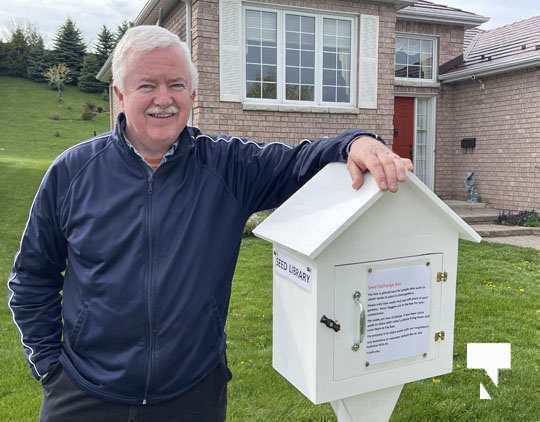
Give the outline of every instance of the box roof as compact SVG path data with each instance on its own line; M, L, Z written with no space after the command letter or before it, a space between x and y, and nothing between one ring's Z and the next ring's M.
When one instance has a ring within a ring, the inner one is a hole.
M384 195L392 195L392 192L384 192L380 190L371 174L366 174L363 186L358 191L352 190L350 177L344 163L331 163L324 168L275 211L252 232L257 236L270 242L274 242L314 259L378 200ZM407 183L433 206L433 212L443 213L459 234L460 238L477 242L481 240L480 236L412 173L408 173Z

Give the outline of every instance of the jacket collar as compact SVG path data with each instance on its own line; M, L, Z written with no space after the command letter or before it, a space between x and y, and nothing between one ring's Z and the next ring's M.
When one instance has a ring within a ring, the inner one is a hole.
M193 146L192 136L193 128L186 126L178 136L177 138L178 146L168 160L173 160L187 153ZM123 149L134 154L131 148L130 149L124 135L126 123L126 118L124 113L120 112L117 117L112 134L113 141L119 145Z

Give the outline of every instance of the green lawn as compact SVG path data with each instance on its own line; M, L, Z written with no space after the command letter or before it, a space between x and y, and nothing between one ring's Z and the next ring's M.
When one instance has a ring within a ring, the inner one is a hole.
M540 421L540 323L540 251L493 244L475 244L461 242L459 264L455 352L455 369L452 374L407 385L403 391L391 421ZM3 129L0 135L0 276L6 281L35 190L50 161L66 147L107 129L109 116L105 112L94 122L79 121L82 104L90 100L108 110L108 106L97 96L90 96L68 88L63 106L57 105L55 93L44 86L13 78L0 78L0 92L3 98L0 113ZM229 391L229 421L336 421L328 405L314 406L271 368L271 246L257 239L247 238L243 243L234 282L228 325L229 360L234 376ZM0 308L0 421L36 421L41 395L40 386L31 377L23 358L17 330L6 305ZM502 371L496 388L482 371L466 369L466 345L470 342L512 342L512 370ZM482 381L493 398L489 401L479 401L479 385ZM60 114L60 120L48 119L54 113ZM8 291L3 283L3 292L5 298Z

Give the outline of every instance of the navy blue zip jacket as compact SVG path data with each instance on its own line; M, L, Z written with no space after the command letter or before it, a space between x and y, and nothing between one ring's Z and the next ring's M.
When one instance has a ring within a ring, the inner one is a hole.
M41 379L51 366L59 362L69 377L84 390L103 399L132 404L157 402L172 398L193 386L221 362L225 351L224 327L229 303L231 284L245 222L252 212L278 206L328 162L345 161L347 145L364 131L351 130L333 139L302 143L295 147L275 143L264 146L237 138L212 138L191 127L183 129L176 152L150 176L140 158L128 147L119 128L126 122L120 114L115 131L74 146L59 156L45 174L35 198L8 283L9 304L20 332L26 358L36 378Z

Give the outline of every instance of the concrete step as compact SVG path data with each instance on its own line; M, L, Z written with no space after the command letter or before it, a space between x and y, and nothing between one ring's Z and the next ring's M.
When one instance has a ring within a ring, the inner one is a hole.
M453 209L455 210L462 209L473 209L486 208L486 204L484 203L471 203L466 201L458 200L446 200L445 203Z
M491 224L473 224L472 227L479 235L485 238L501 237L516 236L540 236L540 228L532 227L510 226Z
M474 208L470 209L461 209L455 210L458 215L466 222L470 224L489 223L496 223L499 215L499 211L495 209L487 208Z

